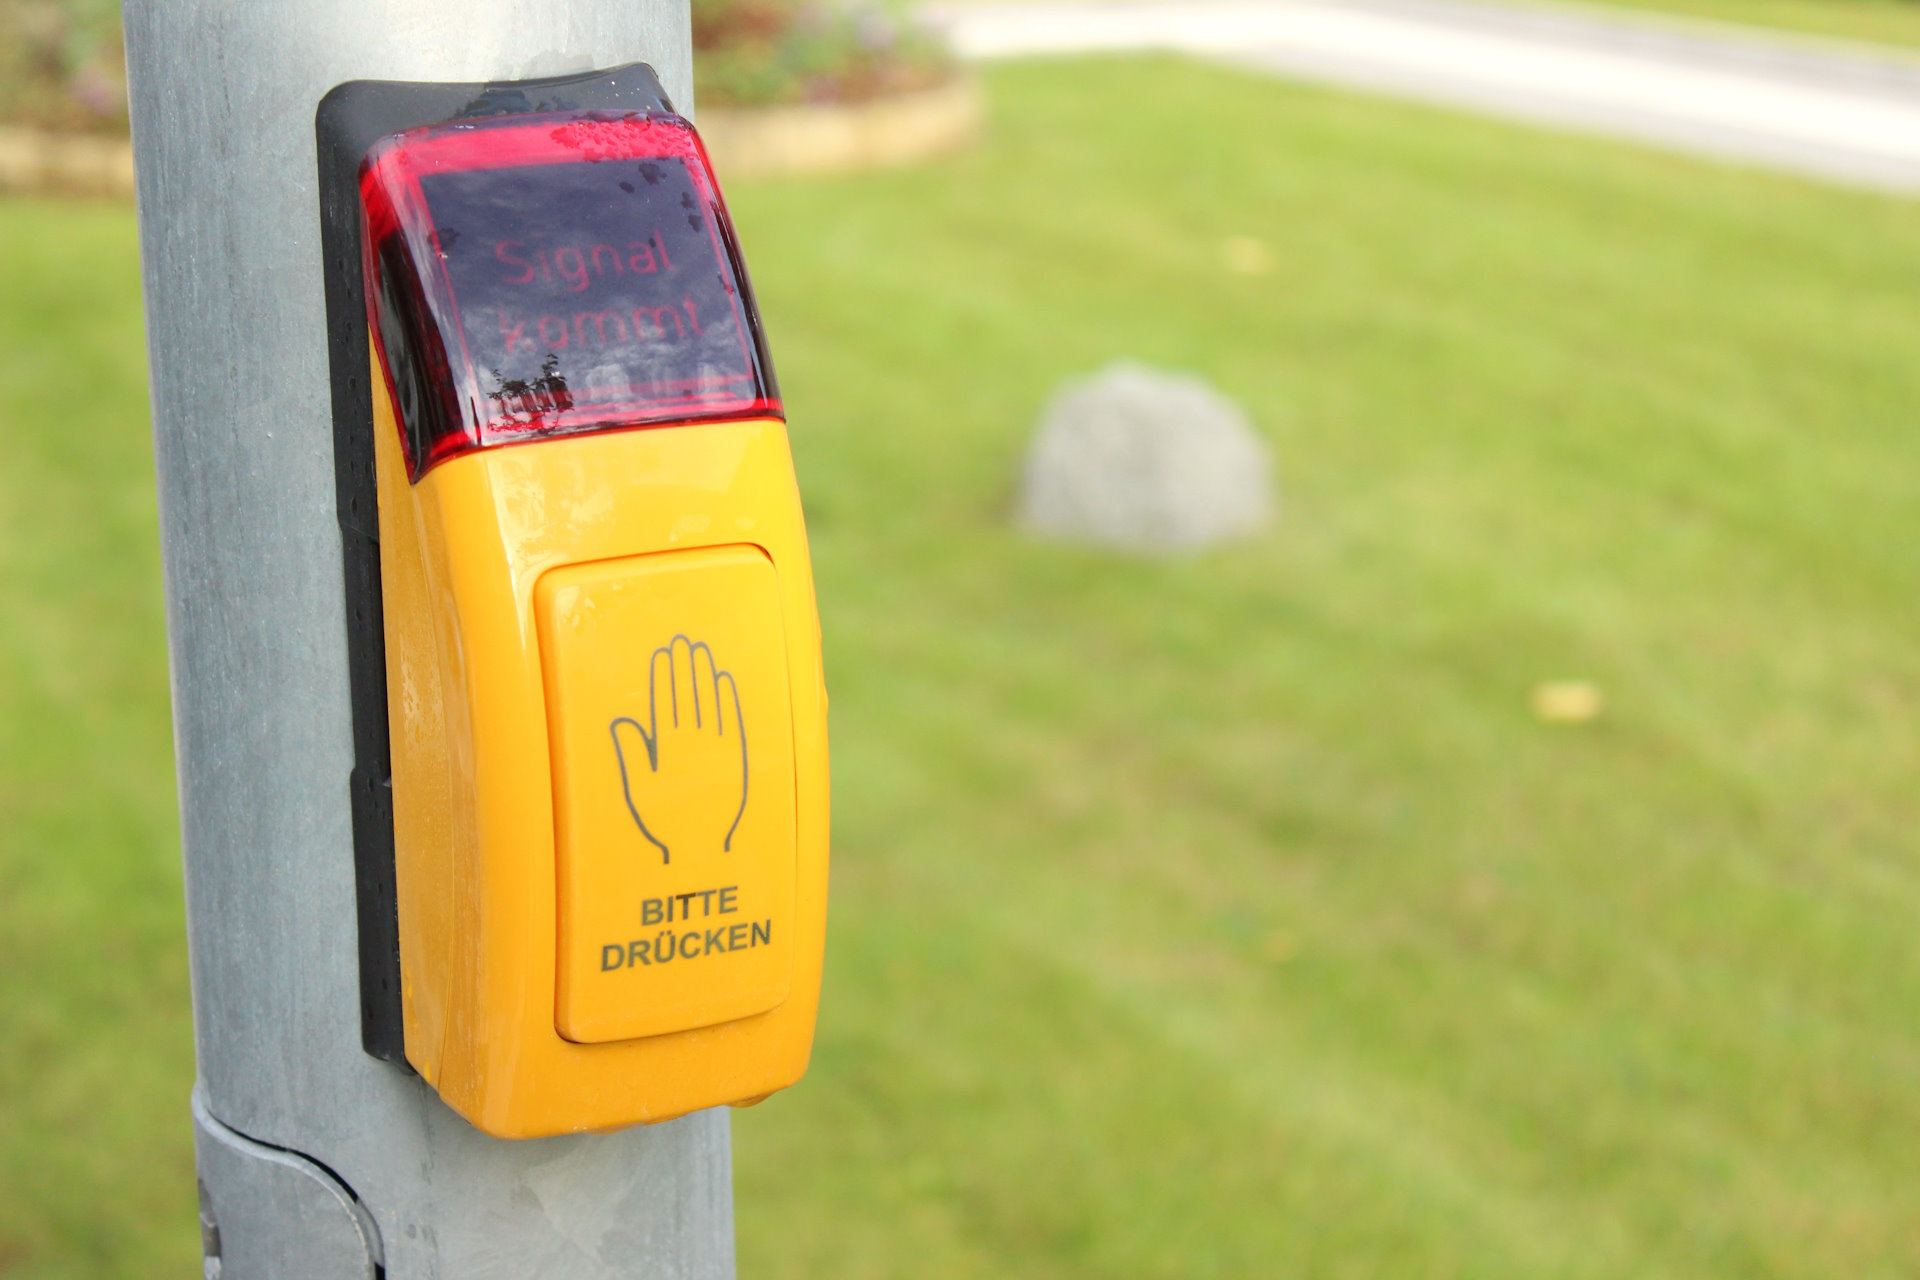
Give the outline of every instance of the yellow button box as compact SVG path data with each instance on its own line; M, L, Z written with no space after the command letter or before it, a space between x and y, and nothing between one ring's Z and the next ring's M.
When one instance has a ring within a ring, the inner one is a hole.
M558 933L556 1028L569 1041L592 1043L631 1039L714 1025L765 1012L786 1000L791 986L796 863L795 773L787 653L776 568L757 547L724 547L648 555L558 568L541 577L535 595L553 760L557 847Z

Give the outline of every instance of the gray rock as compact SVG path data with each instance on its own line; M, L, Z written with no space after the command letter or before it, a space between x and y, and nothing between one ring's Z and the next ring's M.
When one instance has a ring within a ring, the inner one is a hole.
M1117 362L1086 379L1068 384L1048 406L1028 456L1019 503L1020 524L1038 533L1141 552L1194 550L1259 530L1271 519L1275 508L1268 451L1239 407L1199 378L1160 371L1131 362Z

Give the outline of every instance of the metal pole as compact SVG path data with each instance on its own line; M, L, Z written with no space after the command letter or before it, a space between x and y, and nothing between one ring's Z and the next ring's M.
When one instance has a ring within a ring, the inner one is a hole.
M347 79L472 81L560 74L640 60L651 63L680 107L691 107L687 0L127 0L126 14L199 1077L193 1100L209 1276L327 1278L731 1277L733 1261L728 1123L723 1111L609 1135L510 1143L486 1138L452 1113L419 1080L361 1051L356 963L353 846L347 784L352 757L316 180L314 113L323 93Z

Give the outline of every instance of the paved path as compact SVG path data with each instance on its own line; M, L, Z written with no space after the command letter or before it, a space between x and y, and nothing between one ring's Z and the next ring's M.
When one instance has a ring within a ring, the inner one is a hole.
M975 58L1164 49L1222 58L1282 74L1627 138L1883 190L1920 193L1920 57L1837 42L1801 41L1719 24L1667 21L1579 8L1515 7L1462 0L1124 0L946 9L941 14L962 54Z

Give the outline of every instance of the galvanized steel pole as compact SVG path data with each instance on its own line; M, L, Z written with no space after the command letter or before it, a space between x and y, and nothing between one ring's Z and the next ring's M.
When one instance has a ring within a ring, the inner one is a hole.
M314 109L343 80L474 81L551 75L648 61L683 111L691 106L687 0L127 0L125 19L136 156L199 1076L193 1103L209 1276L295 1278L731 1277L733 1262L728 1121L722 1111L610 1135L509 1143L481 1136L416 1079L361 1051L356 963L354 857L347 784L352 758L316 174Z

